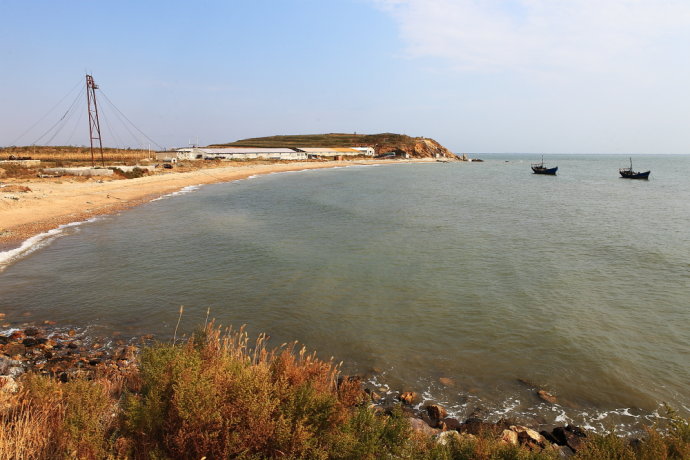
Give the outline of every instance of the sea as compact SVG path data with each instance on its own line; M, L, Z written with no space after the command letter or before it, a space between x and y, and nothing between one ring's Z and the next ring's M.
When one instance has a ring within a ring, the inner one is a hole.
M629 155L544 155L545 164L559 168L557 177L533 175L529 163L541 161L541 155L483 154L483 162L372 165L269 174L233 182L187 188L122 213L62 227L0 254L0 308L13 327L27 321L56 320L59 327L84 329L90 334L136 338L150 333L163 342L173 337L180 306L185 306L177 335L189 334L212 318L222 326L245 327L253 337L265 332L276 347L291 340L341 364L344 373L361 375L376 391L392 399L401 390L419 393L417 404L442 403L458 419L474 416L489 420L508 418L537 427L571 423L601 432L632 433L665 417L667 406L688 417L690 409L690 155L632 155L635 170L652 170L649 181L619 179L618 168L629 166ZM556 404L545 402L536 395L541 388L556 396Z

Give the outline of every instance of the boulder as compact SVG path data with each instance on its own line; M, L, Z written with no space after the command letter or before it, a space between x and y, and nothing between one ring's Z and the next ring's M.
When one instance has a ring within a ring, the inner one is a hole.
M441 406L436 404L426 406L426 411L430 418L434 423L435 426L438 422L447 417L447 413L446 409Z
M29 327L24 330L24 334L29 337L33 337L36 336L40 334L40 330L38 328L34 327Z
M518 441L522 444L526 444L528 445L535 444L542 448L546 446L547 442L545 438L535 430L522 426L511 426L509 429L517 433Z
M26 348L23 344L19 343L9 343L9 344L5 346L4 353L10 357L18 355L22 355L26 352Z
M512 430L504 430L501 434L500 441L510 445L514 445L514 446L518 445L518 436L516 432Z
M6 375L9 369L11 364L11 360L8 358L2 355L0 355L0 375Z
M408 420L413 431L431 436L435 435L441 432L440 430L431 427L421 419L409 417Z
M453 379L445 377L441 377L440 379L439 377L439 381L443 386L447 387L451 387L455 386L455 383Z
M582 447L584 440L587 436L586 432L580 428L575 426L568 425L565 427L557 427L552 432L553 437L556 439L558 444L562 446L567 446L575 452Z
M402 392L398 397L399 400L404 403L410 405L414 402L418 395L414 392Z
M463 423L460 426L457 430L462 433L467 433L480 436L487 434L491 434L496 435L502 431L505 427L493 423L485 422L478 418L470 417Z
M440 426L442 423L446 430L459 430L460 426L462 425L460 421L454 418L443 418L439 423Z
M19 390L19 386L13 377L9 376L0 376L0 392L11 393L15 393Z
M553 395L545 390L542 389L537 392L538 396L543 400L551 404L556 404L557 402L557 398Z
M458 443L462 441L462 437L460 433L456 431L445 431L440 433L436 437L436 442L441 445L447 445L454 442ZM472 436L471 434L467 436Z

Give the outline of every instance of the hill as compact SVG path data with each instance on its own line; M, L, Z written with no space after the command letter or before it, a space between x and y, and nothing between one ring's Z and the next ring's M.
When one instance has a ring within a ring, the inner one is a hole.
M457 156L434 140L422 137L411 137L406 135L390 133L372 134L358 134L331 133L327 134L295 135L286 135L244 139L230 143L209 145L209 147L235 147L258 148L272 148L329 147L373 147L377 155L394 152L399 154L406 153L413 158L426 158L435 157L437 153L446 158L457 159Z

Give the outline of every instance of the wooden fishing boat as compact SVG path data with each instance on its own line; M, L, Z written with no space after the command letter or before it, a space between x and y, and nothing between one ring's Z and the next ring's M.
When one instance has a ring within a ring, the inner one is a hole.
M635 179L644 179L644 180L648 179L649 175L651 171L641 172L637 172L633 170L632 164L632 160L630 157L630 168L619 168L619 172L622 178Z
M542 157L542 161L539 163L535 163L531 164L531 169L533 170L534 174L551 175L556 175L558 168L557 166L552 168L548 168L544 166L543 155Z

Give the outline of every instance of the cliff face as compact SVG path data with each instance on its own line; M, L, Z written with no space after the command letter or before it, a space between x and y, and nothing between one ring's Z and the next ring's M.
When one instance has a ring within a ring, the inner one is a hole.
M231 147L281 148L320 147L374 147L377 156L388 153L406 154L411 158L434 158L437 154L444 158L458 160L457 156L434 140L421 137L412 137L405 135L392 133L372 134L357 134L331 133L329 134L275 136L247 139L225 144L215 144L209 147Z
M411 140L404 142L392 142L374 146L377 155L393 152L400 154L404 153L413 158L434 158L437 154L444 158L453 159L459 158L446 148L441 145L433 139L419 138L408 138Z

